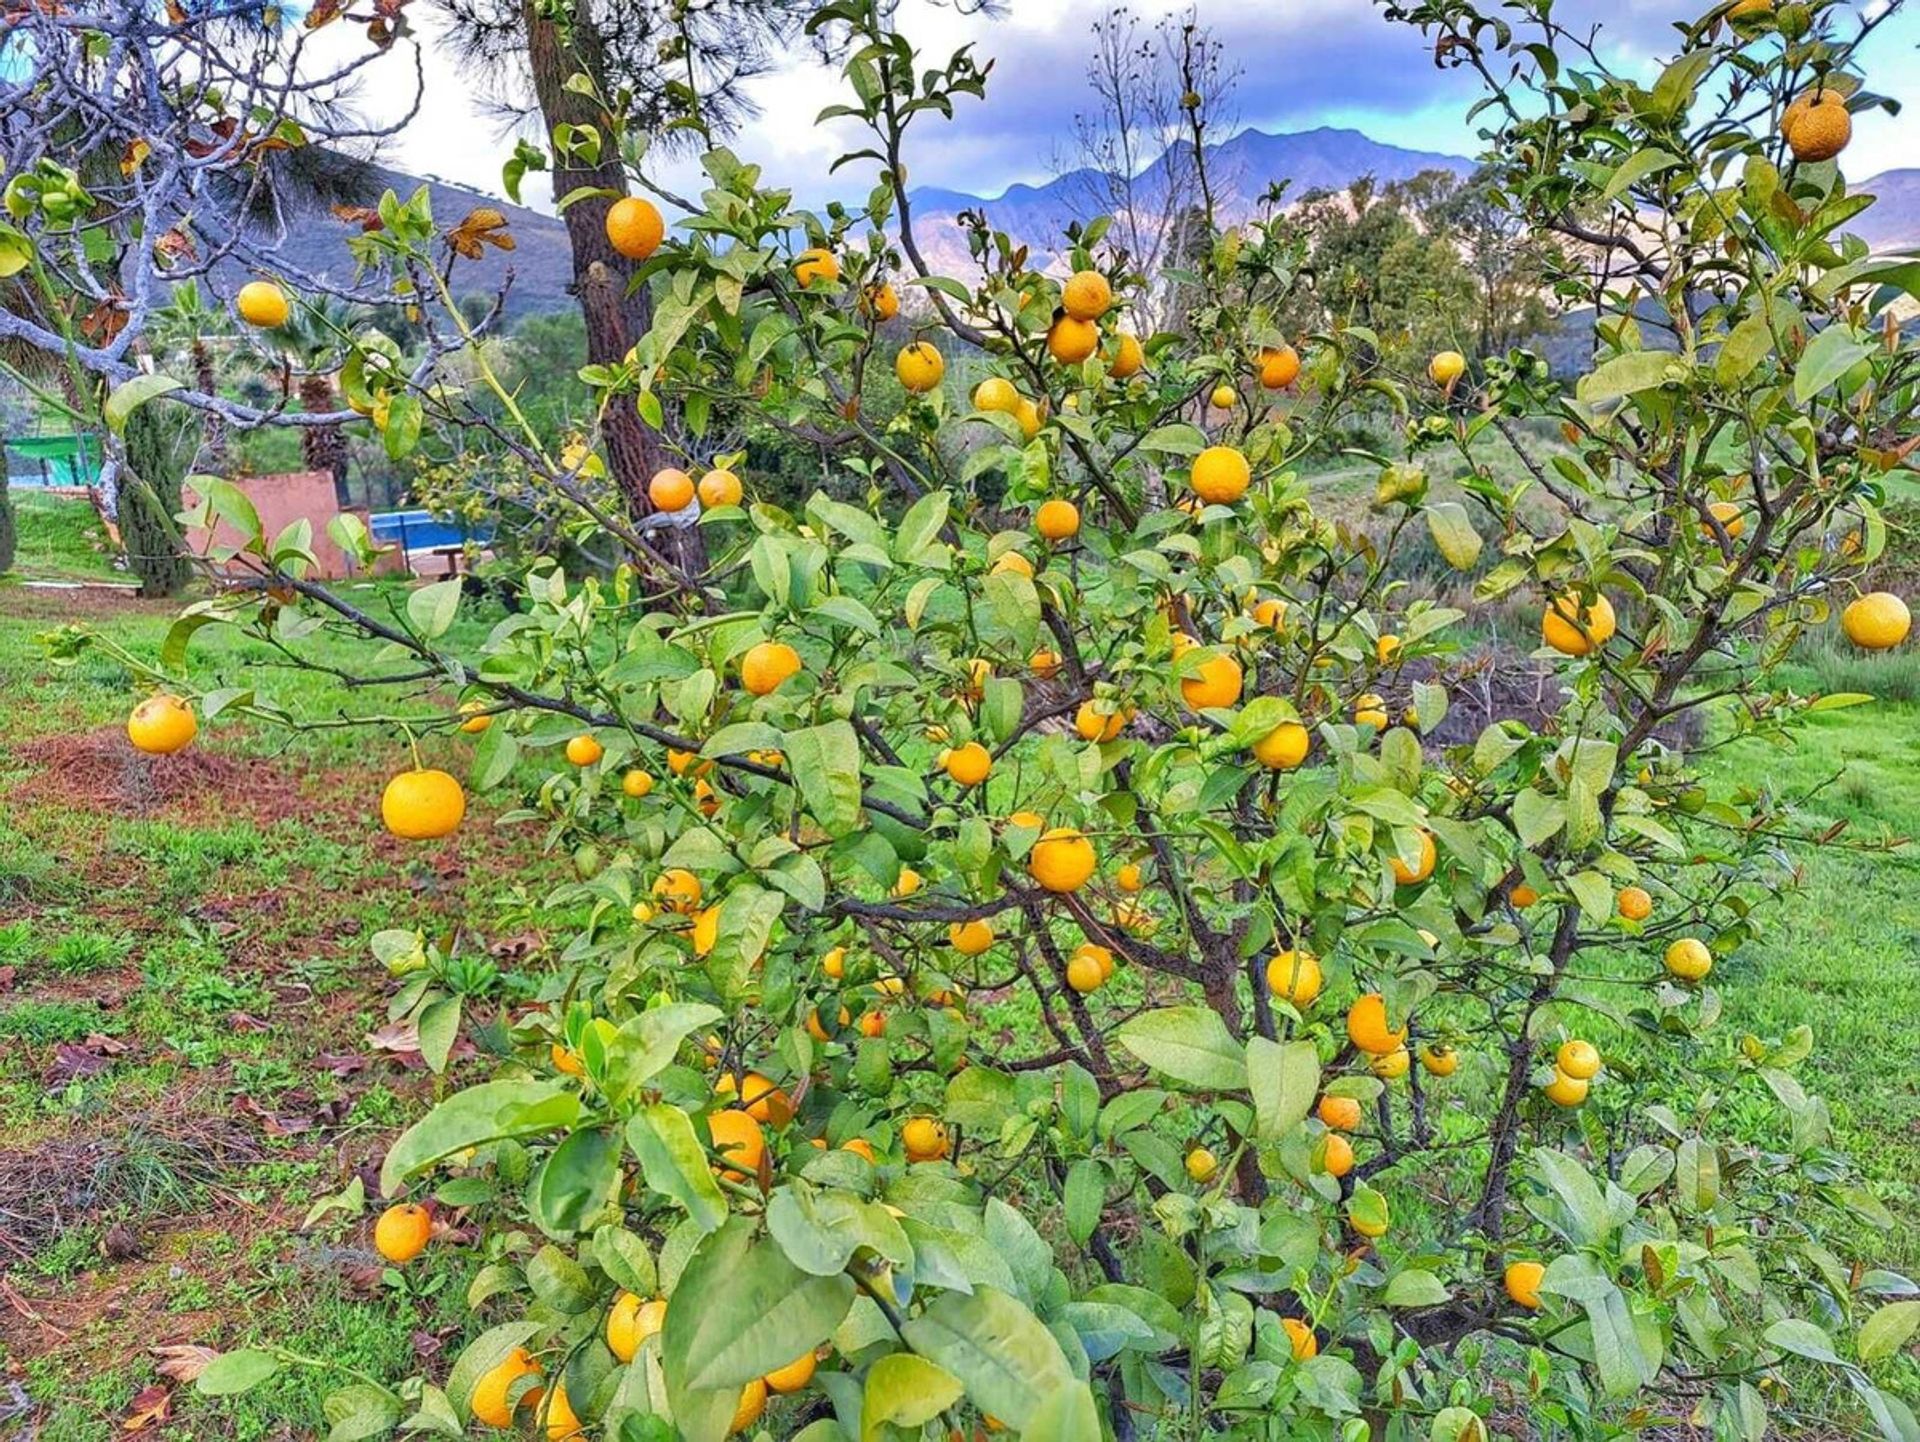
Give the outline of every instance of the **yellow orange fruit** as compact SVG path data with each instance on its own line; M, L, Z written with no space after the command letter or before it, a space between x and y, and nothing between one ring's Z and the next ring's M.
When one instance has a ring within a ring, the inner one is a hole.
M1075 720L1076 733L1084 740L1105 743L1116 739L1127 725L1128 715L1122 710L1102 711L1093 700L1081 704L1076 713Z
M754 1121L782 1128L792 1120L794 1109L790 1097L769 1078L758 1073L749 1071L738 1081L731 1073L723 1073L716 1078L712 1089L717 1097L731 1097Z
M765 1378L766 1385L775 1393L784 1395L799 1391L806 1387L814 1374L817 1363L815 1353L809 1349L794 1361L767 1374Z
M1206 1147L1196 1146L1187 1153L1185 1159L1185 1168L1190 1179L1197 1183L1203 1184L1209 1181L1217 1174L1219 1164L1213 1153Z
M973 405L979 411L1012 414L1019 408L1021 396L1010 380L996 376L991 376L978 383L973 394Z
M388 1261L403 1264L424 1251L431 1236L431 1217L425 1207L410 1203L401 1203L388 1207L377 1220L374 1232L374 1245L379 1254Z
M1099 345L1099 329L1092 321L1077 319L1069 315L1054 322L1047 335L1047 349L1054 359L1064 365L1077 365L1093 355Z
M1087 323L1098 319L1111 307L1112 295L1110 284L1101 273L1090 270L1083 270L1073 274L1063 286L1062 305L1068 316Z
M522 1377L539 1374L542 1370L524 1347L516 1347L500 1362L476 1381L468 1404L473 1417L484 1425L504 1431L513 1426L514 1403L511 1399L512 1388ZM543 1390L535 1387L520 1398L520 1406L536 1406Z
M1215 387L1209 397L1209 403L1214 409L1221 410L1231 409L1239 399L1238 394L1231 385L1223 383Z
M1110 948L1086 941L1076 948L1073 959L1085 958L1091 960L1099 970L1102 981L1110 979L1115 968L1115 960Z
M287 295L279 285L269 281L257 280L245 284L236 295L235 308L242 321L251 326L263 329L277 329L285 325L291 317L291 307Z
M1284 629L1286 620L1287 604L1284 599L1270 597L1257 600L1248 613L1255 622L1272 630L1279 631Z
M1543 1089L1544 1095L1556 1105L1568 1109L1575 1108L1584 1103L1589 1094L1590 1084L1587 1080L1568 1076L1564 1072L1556 1071L1554 1078Z
M1834 159L1845 149L1852 137L1853 123L1844 94L1837 89L1822 87L1803 94L1788 106L1782 117L1781 131L1798 162L1816 163Z
M1911 630L1911 615L1906 603L1898 596L1888 592L1874 592L1860 597L1849 604L1842 613L1842 629L1852 643L1865 650L1884 650L1896 647L1905 640Z
M1084 995L1097 991L1107 978L1098 958L1082 953L1074 954L1067 964L1067 982L1070 988L1077 993Z
M1396 882L1401 885L1410 885L1425 881L1433 872L1438 857L1432 834L1423 830L1418 833L1419 847L1415 865L1409 866L1396 854L1390 858L1390 866Z
M1556 1054L1556 1064L1559 1071L1566 1076L1580 1080L1589 1080L1598 1074L1602 1065L1602 1059L1598 1051L1591 1043L1581 1039L1572 1039L1562 1044Z
M1297 351L1290 345L1263 349L1258 356L1259 379L1262 387L1271 390L1283 389L1293 384L1300 374L1301 362Z
M923 1162L943 1159L949 1155L951 1148L951 1137L945 1126L935 1119L927 1117L915 1117L906 1122L901 1131L902 1145L910 1162Z
M1411 1055L1404 1045L1371 1058L1368 1069L1378 1078L1391 1081L1407 1077L1411 1067Z
M743 486L737 475L730 471L722 469L712 469L703 475L697 486L697 494L702 506L710 509L740 505L744 494Z
M796 280L804 288L837 280L840 275L840 264L831 251L817 247L805 250L796 258L793 269Z
M1281 1319L1281 1326L1288 1339L1293 1359L1303 1362L1310 1360L1318 1354L1319 1348L1316 1336L1310 1324L1303 1319L1287 1317Z
M634 799L643 799L652 792L655 782L653 776L644 769L634 768L624 773L622 779L622 790L625 795Z
M1369 993L1358 998L1349 1010L1346 1020L1346 1031L1355 1048L1373 1055L1387 1055L1403 1048L1407 1034L1405 1026L1395 1029L1389 1028L1384 997L1378 993Z
M659 1333L664 1323L667 1303L664 1298L644 1300L632 1292L623 1292L610 1310L605 1325L605 1339L610 1350L620 1362L631 1362L644 1340Z
M197 720L190 703L170 694L158 694L141 701L130 714L125 728L131 745L145 754L170 755L181 751L193 741L197 733Z
M1616 633L1617 621L1614 610L1606 595L1596 592L1583 610L1578 593L1568 592L1556 598L1542 614L1542 641L1553 649L1569 656L1580 657L1603 645Z
M911 393L920 394L932 391L939 385L944 375L945 363L939 351L928 341L916 341L902 348L896 355L895 364L896 376L903 387Z
M877 1164L877 1155L871 1143L865 1137L855 1137L842 1144L841 1149L859 1155L869 1162Z
M1042 416L1038 404L1030 398L1021 397L1013 413L1025 439L1031 441L1038 433L1042 424Z
M583 768L596 764L604 754L604 749L599 740L590 734L581 734L569 739L565 748L565 757L570 764Z
M1428 376L1433 383L1444 388L1452 386L1466 372L1466 358L1458 351L1446 350L1435 354L1429 361Z
M1363 1110L1359 1101L1355 1098L1328 1095L1321 1098L1316 1109L1317 1118L1328 1128L1339 1131L1354 1131L1362 1124Z
M1352 1144L1340 1133L1334 1130L1326 1135L1322 1154L1324 1170L1330 1175L1336 1178L1344 1177L1352 1170L1355 1160Z
M1542 1306L1538 1288L1546 1273L1546 1266L1536 1261L1525 1260L1510 1262L1504 1270L1503 1284L1508 1297L1516 1304L1528 1310L1537 1310Z
M942 764L949 777L962 786L969 787L975 786L986 780L992 768L993 760L991 753L979 742L968 742L946 752Z
M860 306L862 313L882 322L890 320L899 313L900 303L897 291L889 281L866 287L862 292Z
M648 498L655 510L668 513L678 512L688 506L696 496L696 485L684 470L668 467L656 472L648 484Z
M487 702L476 699L461 703L460 712L464 718L458 727L463 734L482 734L492 726L493 716L485 710Z
M1190 470L1189 483L1193 491L1201 500L1210 504L1231 504L1243 496L1251 483L1251 472L1246 457L1237 449L1227 446L1213 446L1205 449L1195 458Z
M404 771L391 778L382 793L381 810L383 822L393 835L408 840L438 839L450 835L459 825L465 812L465 797L459 782L444 770L425 768Z
M544 1416L545 1431L550 1442L566 1442L582 1434L580 1420L572 1407L563 1382L555 1384L548 1398Z
M1708 511L1730 540L1737 539L1743 534L1745 525L1741 510L1737 503L1729 500L1718 500L1709 504ZM1701 534L1710 540L1717 540L1712 527L1703 520L1700 524Z
M1115 873L1115 883L1122 892L1135 893L1141 889L1143 882L1142 868L1136 863L1129 862L1122 865Z
M1182 679L1180 685L1183 698L1188 706L1195 710L1202 710L1232 706L1240 699L1243 682L1243 670L1238 662L1227 654L1216 654L1204 660L1197 671Z
M1382 697L1372 692L1355 697L1353 715L1355 725L1369 725L1377 731L1384 731L1391 723Z
M975 956L982 954L994 944L994 933L990 924L981 918L952 923L949 928L949 944L962 955Z
M1266 969L1266 981L1272 996L1288 1000L1295 1008L1303 1010L1311 1005L1321 992L1324 982L1322 970L1316 956L1303 947L1281 951L1271 958Z
M889 894L896 899L903 899L916 893L923 883L923 878L914 868L902 865L895 883Z
M729 1181L744 1182L757 1174L765 1153L765 1141L759 1124L746 1110L729 1108L714 1112L707 1118L714 1151L735 1166L722 1169L722 1173Z
M1037 510L1034 517L1035 529L1041 537L1050 541L1064 540L1076 535L1080 527L1080 514L1078 508L1069 500L1054 498L1046 501Z
M729 1435L741 1433L758 1421L765 1411L768 1389L766 1381L757 1377L744 1386L734 1415L729 1425Z
M801 658L793 647L783 642L763 641L750 648L741 661L741 677L743 688L754 696L766 696L802 669Z
M1535 888L1523 882L1512 887L1509 892L1509 901L1514 908L1522 910L1529 908L1538 902L1539 894Z
M1042 679L1050 679L1060 672L1062 661L1058 654L1047 648L1041 648L1034 651L1029 658L1029 668L1034 674Z
M1705 978L1712 969L1712 954L1704 943L1694 938L1681 938L1673 941L1665 951L1664 964L1669 973L1684 980L1697 981Z
M1131 333L1121 332L1116 336L1107 372L1112 378L1122 380L1130 378L1143 369L1145 360L1144 351L1139 339Z
M662 872L653 884L652 893L664 906L675 911L690 912L699 906L704 891L698 876L683 868L671 868Z
M645 198L629 196L620 199L610 206L605 219L605 230L609 243L618 254L630 260L643 261L649 258L664 239L665 227L663 218L657 207Z
M1090 878L1097 866L1097 855L1093 843L1076 829L1062 827L1047 830L1034 845L1027 859L1028 874L1044 888L1055 893L1067 893L1077 890Z
M1645 921L1652 913L1653 903L1651 896L1645 889L1638 886L1629 886L1622 889L1617 898L1616 904L1619 915L1628 920Z

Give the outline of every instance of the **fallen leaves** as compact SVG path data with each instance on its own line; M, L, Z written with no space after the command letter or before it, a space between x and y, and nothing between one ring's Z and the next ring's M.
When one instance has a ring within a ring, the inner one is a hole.
M182 1384L191 1384L220 1353L215 1349L194 1343L179 1343L155 1346L149 1349L160 1360L156 1368L160 1374Z
M55 1045L53 1059L44 1077L49 1087L63 1086L71 1081L95 1076L108 1069L115 1058L126 1054L133 1049L127 1042L97 1032L90 1034L79 1043L65 1042Z
M172 1391L167 1385L156 1383L142 1389L129 1403L128 1410L121 1423L122 1430L129 1433L144 1431L167 1421L171 1415Z

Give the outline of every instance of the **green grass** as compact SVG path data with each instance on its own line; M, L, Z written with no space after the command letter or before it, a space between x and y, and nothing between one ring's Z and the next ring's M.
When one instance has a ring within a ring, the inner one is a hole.
M126 572L114 569L115 553L102 526L89 503L65 497L56 497L16 488L9 491L15 511L18 542L13 574L24 579L56 579L127 580Z

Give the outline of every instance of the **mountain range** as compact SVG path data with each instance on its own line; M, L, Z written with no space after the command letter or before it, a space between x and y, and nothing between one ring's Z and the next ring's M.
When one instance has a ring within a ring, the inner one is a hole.
M1250 216L1271 184L1286 180L1288 202L1314 190L1339 190L1365 175L1386 183L1437 168L1464 175L1474 164L1463 157L1391 146L1351 129L1322 128L1300 132L1244 131L1207 150L1209 174L1220 219L1232 224ZM435 178L414 176L379 165L365 165L335 179L335 198L372 206L388 187L405 197L422 184L429 186L436 223L449 227L475 207L491 207L504 213L517 246L511 254L488 250L480 262L462 262L456 276L463 293L492 292L512 274L507 306L510 318L570 308L571 258L564 226L556 217ZM1047 263L1068 222L1099 212L1108 182L1096 172L1077 169L1040 185L1014 184L992 198L935 186L910 189L916 236L932 268L963 277L973 269L957 219L962 211L983 212L990 224L1031 245L1036 263ZM1879 203L1847 226L1878 252L1920 249L1920 168L1887 171L1855 186L1879 197ZM312 270L341 272L349 265L342 242L351 229L316 200L289 240L290 259ZM1136 188L1152 197L1163 184L1168 158L1163 156L1137 178Z

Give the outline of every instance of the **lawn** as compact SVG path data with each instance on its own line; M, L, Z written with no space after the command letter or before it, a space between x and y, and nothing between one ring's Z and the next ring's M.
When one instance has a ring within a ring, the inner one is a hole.
M40 590L9 580L0 589L0 866L0 1345L9 1361L0 1424L30 1414L42 1442L89 1442L176 1422L180 1435L245 1438L317 1435L322 1382L299 1370L236 1402L206 1403L168 1378L184 1347L228 1348L258 1337L394 1379L458 1350L474 1253L443 1244L404 1275L381 1269L357 1221L301 1225L313 1201L371 1177L388 1138L426 1105L435 1087L406 1034L385 1026L391 982L368 954L367 939L383 926L463 927L499 968L498 1001L531 996L560 929L536 902L557 871L532 834L504 845L479 815L451 847L405 851L377 828L378 788L405 753L389 732L325 731L293 738L241 720L214 720L190 754L155 767L136 761L118 730L137 689L124 667L96 652L55 666L42 638L75 620L105 627L136 654L156 656L174 608L102 591ZM1725 1044L1811 1026L1817 1046L1803 1076L1833 1104L1836 1141L1899 1219L1890 1234L1862 1228L1872 1257L1886 1267L1920 1268L1915 1182L1920 1178L1920 886L1920 854L1834 847L1803 853L1804 884L1767 916L1768 934L1724 966ZM1907 657L1866 664L1814 649L1802 682L1906 698L1824 716L1792 751L1745 743L1714 751L1710 766L1752 785L1816 794L1817 820L1849 823L1841 841L1920 833L1920 703ZM273 671L270 649L214 631L195 638L194 675L205 685L269 683L314 715L394 708L323 678ZM33 506L22 515L22 572L33 579L106 574L85 516ZM460 771L458 741L434 737L422 747ZM1777 1115L1754 1110L1755 1141L1772 1144Z

